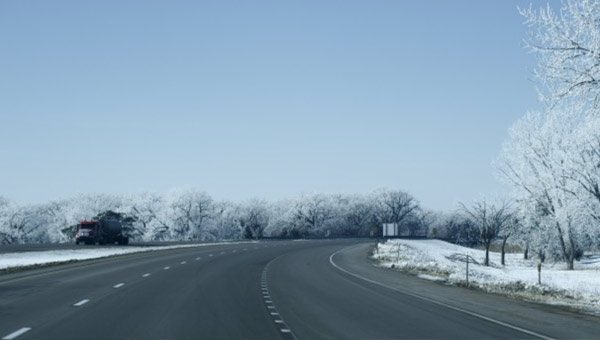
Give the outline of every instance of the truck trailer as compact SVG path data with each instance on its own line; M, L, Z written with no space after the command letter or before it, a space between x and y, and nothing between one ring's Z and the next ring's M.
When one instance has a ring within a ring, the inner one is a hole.
M85 244L112 244L117 243L123 245L128 244L129 239L127 235L124 234L122 223L115 220L101 220L99 221L82 221L77 225L76 238L75 240L76 244L84 243Z

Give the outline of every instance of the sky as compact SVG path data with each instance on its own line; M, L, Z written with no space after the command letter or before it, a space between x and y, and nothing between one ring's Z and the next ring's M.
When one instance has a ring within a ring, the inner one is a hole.
M522 47L527 30L516 6L529 6L527 1L53 1L0 1L0 195L22 204L39 203L89 192L116 193L166 192L172 188L199 188L219 199L241 200L257 197L273 200L305 193L366 193L379 188L401 189L412 193L427 208L449 210L483 195L500 194L504 189L492 165L512 124L528 110L539 108L533 77L535 58Z

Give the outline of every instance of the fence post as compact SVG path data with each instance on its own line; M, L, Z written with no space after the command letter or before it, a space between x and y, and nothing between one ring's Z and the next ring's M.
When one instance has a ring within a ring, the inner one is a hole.
M537 268L538 272L538 284L541 285L541 270L542 266L541 262L542 261L538 262Z

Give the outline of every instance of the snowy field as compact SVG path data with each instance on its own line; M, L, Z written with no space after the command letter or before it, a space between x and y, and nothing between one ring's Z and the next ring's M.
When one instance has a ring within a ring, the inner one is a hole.
M465 253L478 263L469 263L469 282L472 287L491 292L509 295L545 303L571 305L595 314L600 314L600 256L588 256L575 264L575 270L568 272L564 263L555 263L547 262L543 264L541 277L542 285L538 285L537 259L523 260L523 254L506 254L506 266L501 265L500 253L490 252L490 267L483 266L486 251L468 248L437 240L392 240L379 244L379 252L374 252L373 256L380 266L411 272L424 279L447 282L451 284L466 285L466 272Z
M12 269L20 267L25 267L39 265L43 265L92 259L143 252L162 250L199 247L219 245L228 245L240 243L249 243L247 242L223 242L221 243L212 243L192 244L163 246L141 247L130 246L126 247L94 248L86 248L83 245L81 249L58 250L40 251L9 253L4 253L0 255L0 270Z

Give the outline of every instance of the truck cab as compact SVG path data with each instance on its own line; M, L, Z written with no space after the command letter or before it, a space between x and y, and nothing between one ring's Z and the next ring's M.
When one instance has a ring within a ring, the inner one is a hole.
M99 223L95 221L83 221L77 226L76 237L76 244L84 243L87 244L95 244L98 238L99 228Z

